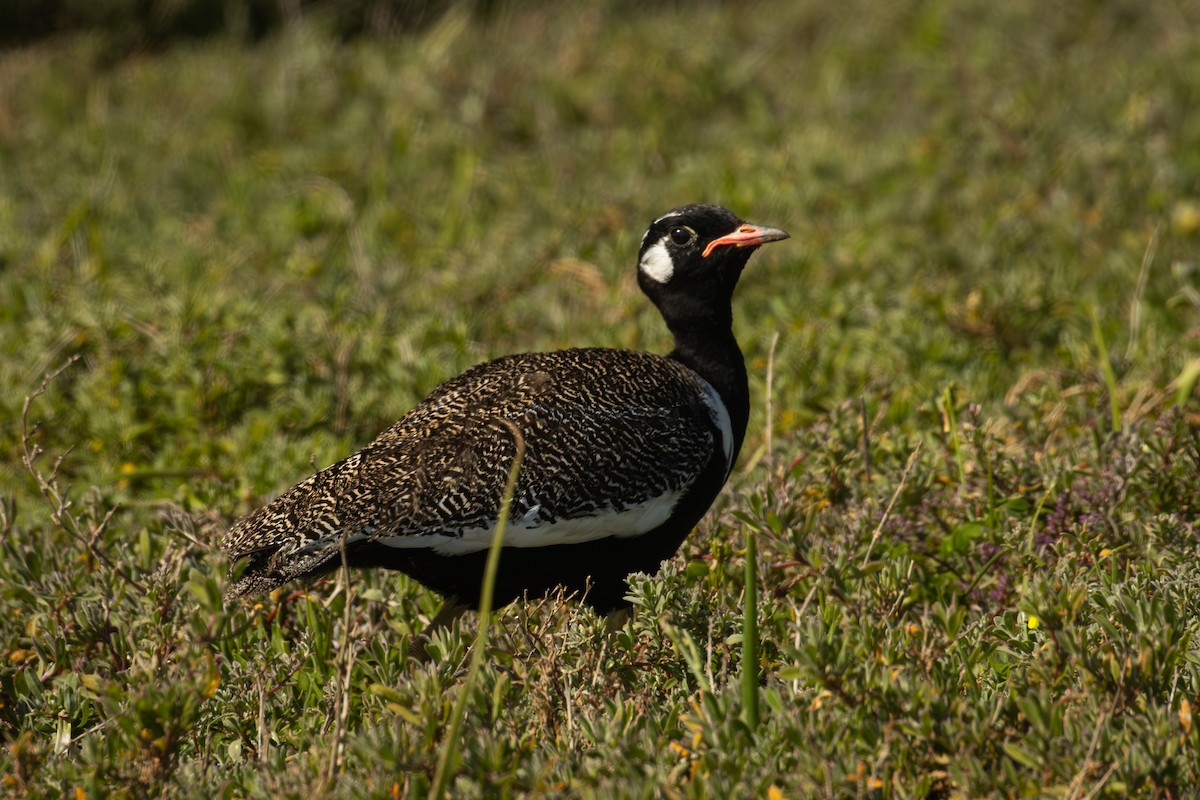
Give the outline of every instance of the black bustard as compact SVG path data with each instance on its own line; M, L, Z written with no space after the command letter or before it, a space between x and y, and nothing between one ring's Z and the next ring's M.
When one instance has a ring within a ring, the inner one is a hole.
M306 479L234 525L221 545L235 566L229 597L267 592L287 582L319 576L347 565L399 570L447 598L446 608L478 605L486 559L519 435L526 446L504 536L493 600L497 606L562 587L602 614L626 609L626 578L634 572L656 573L709 508L731 472L745 436L750 405L745 364L732 330L731 296L750 255L762 244L788 238L783 230L744 223L730 211L714 205L686 205L655 219L641 241L637 276L640 287L659 310L676 343L668 356L616 349L588 348L506 356L477 366L449 380L366 447Z

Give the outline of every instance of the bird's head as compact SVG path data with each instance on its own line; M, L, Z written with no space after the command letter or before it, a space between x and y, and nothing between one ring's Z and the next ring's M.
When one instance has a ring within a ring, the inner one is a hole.
M661 311L670 325L673 316L693 316L707 308L719 316L727 315L732 292L751 254L761 245L788 238L789 234L778 228L755 225L744 222L729 210L715 205L696 204L678 207L658 218L651 224L642 241L638 259L638 284Z

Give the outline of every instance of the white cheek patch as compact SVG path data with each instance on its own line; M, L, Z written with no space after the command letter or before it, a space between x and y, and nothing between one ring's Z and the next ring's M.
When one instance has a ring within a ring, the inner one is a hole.
M619 510L605 509L590 516L559 520L549 523L538 520L534 509L523 518L511 522L505 530L503 546L525 548L577 544L610 537L631 538L645 534L667 521L686 487ZM428 549L445 556L461 555L486 550L490 547L495 524L462 530L458 535L442 534L383 536L375 540L378 544L399 549Z
M646 250L639 264L639 270L657 283L664 284L670 281L673 276L674 264L666 248L665 238Z

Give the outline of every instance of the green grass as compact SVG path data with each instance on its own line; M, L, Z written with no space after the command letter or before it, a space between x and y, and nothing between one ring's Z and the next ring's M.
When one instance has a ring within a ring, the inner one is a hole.
M0 54L0 584L0 791L14 796L426 797L460 688L468 686L464 725L453 750L450 796L766 797L773 786L785 797L1184 797L1200 792L1200 532L1200 42L1195 1L1046 4L769 2L648 6L609 2L500 12L484 23L455 12L413 37L344 42L305 24L252 48L219 39L110 62L105 41L82 36ZM498 611L478 679L463 684L476 624L471 616L433 639L430 664L411 661L406 645L438 608L438 599L403 577L358 572L349 605L337 579L225 607L220 531L271 495L368 441L445 377L501 353L587 344L667 350L667 334L634 285L633 256L646 223L677 203L703 200L724 203L752 221L785 227L794 239L756 255L737 297L736 326L750 366L755 408L742 460L717 507L657 577L633 579L634 622L611 637L591 613L555 598ZM758 726L746 725L742 682L746 531L757 540ZM46 374L77 357L32 403L25 437L21 409ZM769 422L766 366L775 336Z

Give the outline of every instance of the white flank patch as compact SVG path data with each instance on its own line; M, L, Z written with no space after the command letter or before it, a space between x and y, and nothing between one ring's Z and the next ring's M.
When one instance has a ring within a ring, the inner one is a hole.
M725 404L716 390L706 381L697 375L703 397L714 423L720 432L726 463L726 477L728 477L733 465L733 448L734 444L731 420Z
M668 519L684 490L669 492L641 503L629 506L622 510L605 510L590 516L564 519L551 523L537 521L537 507L530 510L522 519L511 521L505 531L503 545L508 547L531 548L582 543L610 537L631 538L650 532ZM442 555L452 556L482 551L490 548L495 524L484 527L465 529L458 535L443 534L384 536L376 540L379 544L400 549L419 548L430 549Z
M639 270L658 283L664 284L670 281L673 275L674 264L666 248L665 238L646 250L639 264Z

